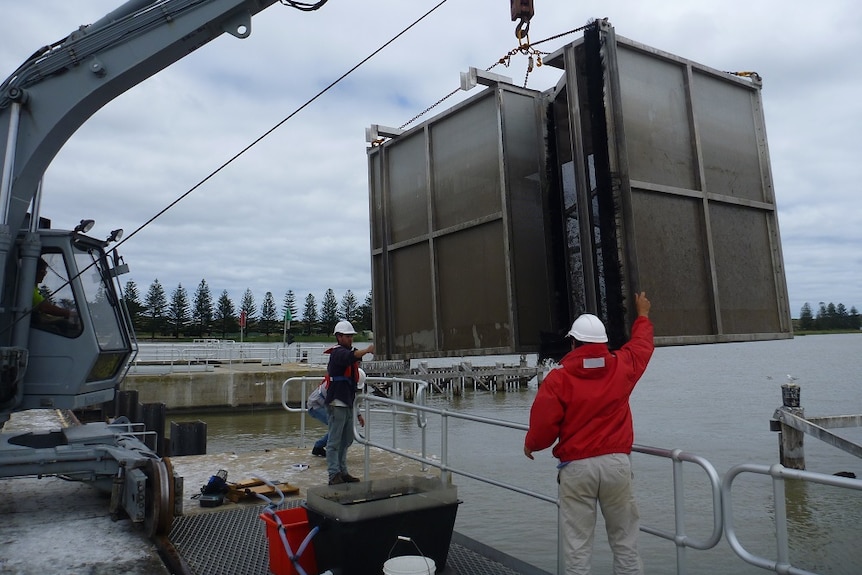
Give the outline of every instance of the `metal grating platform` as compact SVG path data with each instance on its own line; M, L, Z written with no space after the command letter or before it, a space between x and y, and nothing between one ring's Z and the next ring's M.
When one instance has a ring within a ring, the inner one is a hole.
M169 538L176 550L191 572L196 575L269 575L268 562L268 546L265 533L265 524L259 517L265 506L245 506L238 509L178 517L174 520ZM530 569L516 570L455 542L453 537L445 567L438 575L532 575L541 571ZM303 501L297 500L283 504L279 509L298 507ZM465 538L458 536L459 540L467 542Z

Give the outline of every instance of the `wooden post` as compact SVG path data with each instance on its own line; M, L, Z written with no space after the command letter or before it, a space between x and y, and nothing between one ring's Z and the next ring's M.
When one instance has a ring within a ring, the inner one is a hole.
M787 468L805 470L804 441L804 432L793 428L783 423L780 425L779 440L779 449L780 463ZM787 383L782 385L782 408L799 417L804 418L804 409L800 407L800 387L794 383Z

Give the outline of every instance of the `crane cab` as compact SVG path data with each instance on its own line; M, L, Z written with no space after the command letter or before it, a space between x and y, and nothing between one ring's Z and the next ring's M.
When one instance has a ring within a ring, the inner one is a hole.
M77 232L41 229L39 233L39 255L36 261L36 279L32 293L33 302L20 302L19 307L31 307L29 317L19 316L18 320L29 324L26 343L27 365L13 411L41 408L78 409L113 400L115 391L123 377L136 349L129 315L118 294L117 276L124 271L125 266L109 258L105 250L107 243Z

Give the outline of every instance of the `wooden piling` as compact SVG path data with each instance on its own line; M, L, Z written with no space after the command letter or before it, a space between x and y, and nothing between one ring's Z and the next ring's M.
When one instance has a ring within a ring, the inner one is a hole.
M787 468L805 470L804 441L804 432L796 429L782 422L779 431L779 459L781 464ZM787 383L782 385L782 409L804 419L804 410L800 405L800 397L801 393L800 386L794 383Z

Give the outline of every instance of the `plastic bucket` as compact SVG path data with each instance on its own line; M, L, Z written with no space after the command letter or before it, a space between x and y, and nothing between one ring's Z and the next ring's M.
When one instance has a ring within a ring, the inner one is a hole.
M434 575L436 572L436 565L433 559L420 556L400 556L389 559L384 563L383 570L383 575Z
M274 575L297 575L298 571L289 558L279 533L278 524L268 512L258 515L266 523L266 536L268 541L269 569ZM310 533L311 529L308 523L306 510L301 507L275 511L284 528L286 537L293 553L297 553L305 537ZM307 575L318 573L313 543L309 542L299 559L299 563Z

